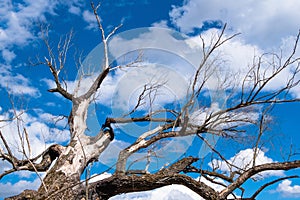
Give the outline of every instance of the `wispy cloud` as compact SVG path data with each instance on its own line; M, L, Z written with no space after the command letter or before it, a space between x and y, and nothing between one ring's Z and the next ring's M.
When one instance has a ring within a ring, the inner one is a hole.
M91 11L87 10L84 10L82 16L83 16L83 20L88 23L88 26L85 28L90 29L96 29L97 27L97 22L95 16Z
M73 13L80 12L80 7L84 5L84 1L80 0L72 1L72 3L59 0L57 1L29 0L17 3L10 0L4 0L0 2L0 57L4 60L5 64L1 64L0 77L0 87L4 88L10 93L14 95L24 95L39 96L39 92L37 88L33 87L30 80L22 75L12 72L11 62L15 60L18 56L15 52L15 48L21 48L25 46L30 45L33 40L37 39L37 32L33 30L36 29L35 22L47 21L46 16L56 16L56 9L59 5L63 5L69 8L69 12Z
M40 94L38 89L33 86L32 85L30 79L27 78L20 74L14 74L12 71L11 66L7 65L0 64L0 69L1 67L0 74L0 87L4 88L9 93L13 95L28 95L38 97Z
M0 2L0 50L2 58L8 63L12 61L15 57L11 49L15 47L20 47L28 45L32 41L36 38L36 34L33 30L36 28L33 22L37 22L46 21L46 14L56 15L55 10L60 5L64 5L68 7L69 12L76 14L80 13L80 8L83 4L83 0L77 0L70 3L61 0L55 1L33 0L28 0L24 2L15 3L9 0L4 0Z
M86 2L84 1L86 0L80 0L68 1L64 1L62 0L61 3L65 4L69 7L68 11L72 14L79 15L82 13L82 9L84 6Z

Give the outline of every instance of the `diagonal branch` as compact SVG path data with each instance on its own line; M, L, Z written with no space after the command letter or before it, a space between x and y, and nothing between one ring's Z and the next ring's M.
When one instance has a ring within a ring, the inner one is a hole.
M176 174L185 171L186 168L191 167L189 166L200 159L196 158L189 156L191 157L186 157L176 162L167 168L164 168L157 172L156 174L160 174L169 175Z
M69 100L72 100L73 99L73 95L68 92L67 91L67 90L63 88L59 80L58 73L58 72L52 64L46 57L45 59L48 66L49 67L54 79L56 86L56 88L50 89L48 91L53 93L57 92L61 94L64 97Z
M298 168L300 167L300 160L296 160L296 161L285 162L275 163L269 163L256 166L253 167L249 169L244 172L232 183L226 188L220 192L220 196L221 198L225 198L237 188L254 175L261 172L269 170L288 170Z
M263 185L252 195L250 199L253 199L254 200L259 194L261 192L267 187L276 183L280 181L282 181L288 179L294 178L298 178L300 177L296 175L294 176L290 176L279 178L270 182L267 183Z
M89 88L87 92L80 97L78 98L84 99L88 99L93 95L96 93L96 92L100 87L102 83L108 74L110 70L110 68L106 68L102 73L101 72L93 83L91 87Z
M17 158L14 157L10 148L5 138L4 138L2 133L0 129L0 137L8 153L8 155L6 155L1 149L0 156L1 158L6 160L12 164L14 169L17 169L16 164Z

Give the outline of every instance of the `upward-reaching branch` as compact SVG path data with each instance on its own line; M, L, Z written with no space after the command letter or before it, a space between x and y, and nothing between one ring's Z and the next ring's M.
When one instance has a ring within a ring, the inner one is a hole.
M110 71L109 60L108 44L107 43L109 39L122 25L115 27L106 37L104 29L102 25L101 20L99 16L97 11L100 6L100 4L99 3L96 7L93 2L91 2L91 6L93 10L95 17L97 21L98 27L101 33L101 36L104 49L104 63L102 67L102 71L97 77L87 92L80 97L82 99L88 99L93 95L96 93L96 92L100 87L104 79L105 79L109 72Z
M100 87L102 83L108 74L110 70L110 68L107 68L103 71L102 71L93 83L86 93L81 96L80 98L83 99L88 99L97 92L97 91Z
M48 90L50 92L57 92L61 94L64 97L69 100L73 100L73 95L66 90L62 85L59 75L62 69L63 69L66 62L67 53L70 47L71 40L73 35L72 32L68 35L67 34L64 41L61 45L61 42L57 45L58 57L57 59L56 58L52 48L49 43L48 38L48 26L45 30L42 26L41 29L41 35L44 42L48 50L49 56L49 58L45 57L46 65L48 66L51 73L53 77L56 87ZM58 58L59 66L57 66L56 62Z
M105 31L102 25L101 20L98 14L98 10L100 6L100 4L99 3L96 7L93 2L91 2L91 6L92 8L97 21L98 27L101 33L102 40L104 47L104 63L103 70L107 70L105 69L109 68L109 64L108 49L108 45L107 43L109 39L122 25L123 24L121 24L113 29L106 37L105 32Z
M47 90L50 92L54 92L52 93L56 92L60 93L62 96L69 100L72 100L73 99L73 95L71 93L67 92L67 90L63 88L59 80L58 73L58 72L53 66L51 62L46 58L45 59L47 64L50 69L51 72L54 78L55 84L56 84L56 88L54 88Z

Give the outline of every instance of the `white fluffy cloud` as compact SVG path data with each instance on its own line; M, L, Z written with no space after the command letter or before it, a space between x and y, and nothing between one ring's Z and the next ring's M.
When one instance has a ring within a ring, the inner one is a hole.
M45 115L49 116L51 114L43 113L39 112L40 115L44 117L38 118L26 113L21 114L22 119L20 130L21 134L24 138L23 129L25 127L28 134L32 155L27 156L33 157L39 154L49 146L53 143L60 143L65 142L69 140L69 131L56 128L49 128L55 122L45 118ZM10 145L12 150L16 157L23 158L20 138L17 127L18 125L16 121L10 122L0 122L0 129L6 140ZM0 120L9 119L12 115L12 111L8 111L0 115ZM28 147L25 142L25 149L28 154ZM3 149L6 149L2 146L3 144L1 140L0 144ZM18 110L17 113L21 113Z
M17 182L13 184L9 182L7 183L0 183L0 198L4 198L10 196L16 195L20 193L26 189L30 189L35 190L40 186L40 181L38 178L33 181L22 180Z
M174 91L177 98L182 98L186 93L187 86L201 59L201 41L199 37L186 38L178 33L162 28L150 28L146 29L137 29L124 32L117 35L109 42L109 47L112 58L118 61L131 61L135 59L133 51L144 51L144 67L128 69L124 72L119 70L115 71L113 76L108 76L102 84L99 101L104 104L110 106L116 105L126 110L133 107L136 103L134 101L139 94L144 84L150 80L154 82L162 76L166 77L164 79L167 83L162 93L168 94L166 96ZM231 85L240 85L241 82L253 61L253 57L261 54L264 51L256 45L246 43L242 40L236 38L224 44L216 54L220 53L220 59L225 61L219 68L221 76L229 75L233 80ZM87 57L83 64L88 72L90 71L90 66L94 66L103 61L101 55L103 46L99 45ZM291 73L288 68L280 74L274 81L266 86L266 89L277 89L283 86L288 77L291 77ZM95 76L90 76L85 78L82 82L80 91L86 91ZM216 30L208 30L203 36L208 45L213 36L216 34ZM86 16L86 20L91 22L95 21L92 13L84 12ZM213 89L218 85L213 77L207 86ZM74 90L76 84L71 81L67 81L69 91ZM158 104L168 102L160 94L157 99ZM53 87L53 81L45 80L50 87ZM291 91L298 95L299 94L297 88ZM287 44L292 44L291 38L284 43ZM96 75L101 70L95 69ZM167 78L167 74L171 74L171 78ZM167 69L171 71L168 73L164 72ZM111 102L113 98L116 102ZM175 92L173 88L177 88Z
M167 21L168 20L161 20L161 21L153 23L151 26L153 27L168 28Z
M223 161L215 159L210 162L209 165L211 167L217 168L217 169L227 173L230 172L237 171L241 171L235 167L237 167L246 170L252 167L253 165L253 160L254 150L252 149L244 149L246 150L242 150L239 152L234 156L227 160L227 162ZM272 159L266 156L264 152L262 150L258 149L256 156L255 163L255 165L259 165L268 163L272 163L277 162ZM258 175L256 175L256 178L260 178L268 176L283 176L284 174L285 173L281 170L277 170L279 171L267 171L263 172ZM226 162L230 163L235 166L229 166Z
M278 64L279 62L283 63L290 55L294 46L295 41L295 37L290 36L284 39L280 45L279 49L275 50L267 50L262 47L261 46L249 43L248 43L238 36L228 41L218 48L215 52L219 56L218 58L224 61L221 65L217 66L220 73L221 80L226 80L231 83L230 86L237 86L238 90L242 83L242 82L250 68L251 67L258 63L258 59L263 53L268 52L273 52L278 54L282 56L282 61L274 60L272 56L266 56L264 57L260 66L260 73L261 77L264 75L269 76L273 73L273 69L270 65L265 63L272 63L274 61ZM264 91L273 91L283 87L287 84L287 80L293 77L293 73L296 66L294 65L290 65L278 74L264 87ZM203 37L207 46L210 42L211 38L215 37L216 34L220 31L215 29L211 29L204 32ZM201 39L198 37L193 37L187 40L187 42L192 48L197 49L201 49ZM299 85L291 89L290 93L298 98L300 95L300 89ZM300 55L300 51L298 46L295 57ZM231 33L225 33L224 38L227 38ZM299 74L295 78L296 81L300 78ZM215 82L209 82L211 86ZM247 87L251 86L250 84L245 86Z
M187 0L182 7L174 7L170 13L170 17L173 23L183 31L186 32L192 32L194 28L201 28L204 22L207 21L218 20L224 23L228 23L229 27L235 31L242 32L244 37L248 42L263 46L277 46L276 44L280 43L283 38L296 34L300 26L299 17L300 19L300 14L297 9L300 5L300 2L296 0L278 1L274 0L258 1L253 0L245 1L226 0L228 1L216 0L207 1L203 0Z
M2 56L7 63L10 63L16 56L16 54L14 52L7 49L3 49L2 52Z
M37 114L41 117L36 117L30 114L24 113L22 115L22 122L19 122L24 126L20 128L21 134L24 138L23 127L26 128L30 144L31 152L30 156L28 148L26 141L24 147L28 157L32 157L36 156L41 153L49 146L53 143L59 143L66 142L69 138L69 131L60 129L64 127L63 123L59 124L58 128L49 128L53 125L56 116L38 110ZM19 181L15 183L8 182L6 183L0 183L0 198L15 195L20 193L26 189L36 189L40 186L40 181L37 177L34 181L29 181L29 178L31 178L33 173L26 171L22 171L14 173L19 179ZM11 150L16 157L20 159L24 159L24 156L22 152L22 149L16 121L10 122L0 122L0 129L6 141L10 146ZM2 161L0 163L0 173L4 172L3 171L11 169L11 166L8 162ZM12 110L0 113L0 120L4 120L9 119L12 115ZM0 148L6 151L2 141L0 141ZM18 110L17 113L21 113ZM41 173L42 175L45 173Z
M137 100L139 96L142 92L145 84L153 84L155 87L155 84L160 85L158 84L164 85L156 90L158 91L152 93L151 98L155 101L151 108L155 109L167 103L170 103L177 99L179 100L186 96L186 92L188 87L187 82L182 76L182 75L174 70L172 70L168 67L163 66L149 63L144 65L146 66L139 68L134 68L116 80L114 93L112 105L113 108L120 108L128 112L137 104ZM150 108L149 101L149 97L146 96L147 102L144 106L146 108Z
M26 45L28 41L32 40L35 37L31 31L33 27L32 26L32 20L44 20L45 18L44 14L47 12L53 12L54 6L55 6L54 1L48 1L46 2L42 0L34 1L30 0L23 4L19 3L14 5L11 0L3 0L0 6L1 8L0 14L1 12L1 18L0 16L2 26L0 26L0 49L1 51L5 49L10 48L15 45L21 46Z
M276 190L276 191L280 193L284 196L287 197L291 197L295 198L300 197L300 185L292 185L292 182L289 180L285 180L281 182L278 186Z
M109 47L112 58L111 62L116 60L119 65L125 65L135 59L138 51L144 52L143 62L138 64L140 67L127 68L119 70L115 70L106 78L101 86L99 100L102 103L109 106L111 105L121 107L126 111L136 105L136 99L142 90L144 85L148 83L157 84L161 84L165 82L164 86L160 88L156 96L156 104L162 105L158 102L169 102L170 97L179 99L185 96L189 80L194 72L199 60L198 49L193 49L182 39L176 39L179 35L166 29L157 28L147 29L137 29L122 33L113 38L109 43ZM90 53L83 63L84 69L89 74L91 70L91 66L98 66L98 63L102 63L103 57L99 56L102 52L102 47L100 44ZM83 79L80 91L86 91L95 76L90 76ZM75 84L67 81L70 92L74 89ZM44 80L51 87L53 87L53 81ZM94 69L96 74L100 73L100 68ZM110 102L113 98L116 102Z

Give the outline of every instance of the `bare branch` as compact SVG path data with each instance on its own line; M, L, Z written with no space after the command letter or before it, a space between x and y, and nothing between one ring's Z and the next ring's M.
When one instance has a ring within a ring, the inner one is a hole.
M298 168L300 167L300 160L296 160L296 161L285 162L273 163L269 163L255 166L249 169L244 172L232 183L226 188L220 192L220 196L221 198L225 198L237 188L240 186L247 180L254 175L264 171L271 170L288 170Z
M100 4L99 3L96 7L93 2L91 2L91 6L93 10L93 12L95 16L97 21L98 27L101 33L102 40L104 47L104 57L105 61L104 62L103 71L104 71L109 68L108 48L108 47L107 43L109 39L122 25L123 24L121 24L113 29L106 37L105 32L101 22L101 20L98 14L98 10L100 6Z
M133 118L108 118L107 120L111 123L120 123L120 124L124 123L141 122L148 122L146 121L151 122L149 121L154 122L165 122L170 123L174 122L174 119L164 118L154 118L148 115L145 116Z
M43 172L47 170L55 159L60 155L64 147L61 146L56 144L57 145L53 145L48 148L42 153L34 158L30 159L20 160L13 156L1 155L1 158L8 161L8 162L12 163L12 160L14 160L15 166L13 169L5 171L4 173L0 175L0 179L4 177L6 175L13 172L23 170L31 171L36 172ZM35 163L39 158L43 158L42 159L39 163Z
M155 174L148 174L140 176L130 175L132 176L126 176L114 175L97 183L94 183L89 186L91 187L90 191L94 191L103 197L110 197L122 193L151 190L160 187L167 185L174 184L179 184L184 185L200 195L206 199L217 199L217 193L211 188L205 184L197 181L190 177L184 175L178 174L180 172L190 165L194 162L198 160L197 158L187 157L174 163L167 169L160 171ZM119 183L122 183L122 187L119 187ZM135 187L131 187L133 184ZM107 189L109 188L115 188L113 189Z
M295 178L299 178L299 176L289 176L285 177L279 178L275 180L274 180L263 185L252 195L250 199L255 199L259 194L261 192L267 187L276 183L283 180Z
M5 147L8 153L8 155L5 155L4 152L3 153L2 151L0 156L3 160L4 159L8 161L12 164L14 169L17 169L16 163L17 159L13 156L12 152L7 142L3 136L1 131L0 129L0 134L1 140L2 140Z
M272 105L272 104L264 110L260 118L259 123L259 133L257 137L255 146L254 150L253 161L253 166L255 166L256 158L258 154L258 146L262 136L265 130L264 125L265 127L265 123L266 113L271 109Z
M49 58L46 57L44 58L46 62L44 64L48 66L56 85L56 88L50 89L47 91L52 92L57 92L67 99L72 100L73 96L73 95L68 92L67 91L67 90L63 88L59 77L60 72L64 67L64 65L66 61L67 53L69 49L72 38L73 35L71 30L69 35L66 36L63 44L61 46L61 42L59 42L57 47L58 49L58 58L59 66L57 66L56 61L56 57L50 44L49 45L48 36L48 27L45 28L41 27L41 36L48 50L49 56Z
M110 68L107 68L103 71L102 71L93 83L91 87L89 88L87 92L77 99L88 99L93 95L96 93L96 92L100 87L102 83L108 74L110 70Z
M109 39L113 34L115 34L116 31L124 25L122 24L121 24L116 27L107 35L106 40L110 40Z
M206 145L215 153L224 161L225 161L228 166L230 167L234 167L238 169L243 171L241 168L235 165L234 165L228 161L227 160L224 156L211 145L207 140L198 133L197 132L197 136L204 142L205 142Z

